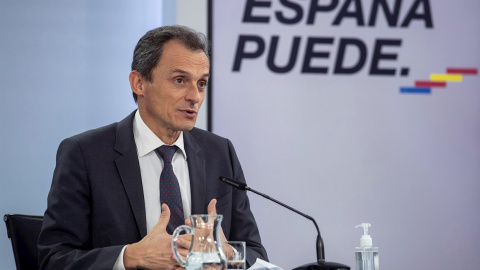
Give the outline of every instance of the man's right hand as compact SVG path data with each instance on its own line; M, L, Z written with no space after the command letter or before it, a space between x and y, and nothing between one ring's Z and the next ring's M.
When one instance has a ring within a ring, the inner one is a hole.
M123 257L125 269L133 269L137 268L166 270L177 269L182 269L174 258L171 246L171 236L167 233L166 228L168 224L170 216L170 211L167 205L163 203L162 208L162 212L159 220L149 233L139 242L129 245L125 249ZM185 256L188 252L188 248L181 244L188 241L182 241L181 237L188 237L187 234L179 237L179 253Z

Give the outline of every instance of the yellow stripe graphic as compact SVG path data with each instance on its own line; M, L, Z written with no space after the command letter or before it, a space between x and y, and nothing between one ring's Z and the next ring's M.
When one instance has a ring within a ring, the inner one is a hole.
M462 82L462 80L463 76L460 74L430 74L430 80L436 82Z

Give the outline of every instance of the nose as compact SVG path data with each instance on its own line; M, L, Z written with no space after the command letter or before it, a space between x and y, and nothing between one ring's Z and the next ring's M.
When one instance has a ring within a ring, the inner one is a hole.
M199 90L198 89L196 85L193 85L189 87L186 93L185 99L190 102L194 104L199 103L200 101L200 95L201 95Z

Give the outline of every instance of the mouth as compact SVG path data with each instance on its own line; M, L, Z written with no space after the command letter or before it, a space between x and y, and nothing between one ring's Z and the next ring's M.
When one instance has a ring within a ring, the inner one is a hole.
M183 110L179 110L188 118L194 118L196 117L198 113L197 110L193 109L181 109Z

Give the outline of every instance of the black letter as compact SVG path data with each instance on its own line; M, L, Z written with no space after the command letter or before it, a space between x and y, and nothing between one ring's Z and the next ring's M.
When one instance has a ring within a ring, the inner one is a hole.
M402 41L401 39L395 39L397 40L389 39L391 40L385 39L377 39L376 42L372 59L372 62L370 70L370 75L395 75L396 70L394 69L381 69L379 68L379 64L380 60L385 59L397 60L397 54L384 54L381 52L382 46L400 46Z
M279 21L285 24L293 24L297 23L302 19L303 15L303 10L300 5L290 2L286 0L281 0L280 2L285 6L295 10L296 15L294 17L290 19L283 16L282 12L279 11L275 12L276 16L278 20Z
M401 0L395 0L395 4L394 7L393 12L390 12L386 0L374 0L373 2L368 25L370 26L374 26L376 21L377 11L380 5L381 5L389 26L391 27L397 25L399 14L401 4Z
M311 68L310 63L313 57L323 58L328 58L329 56L329 52L314 52L313 49L315 44L332 44L333 42L333 38L314 38L312 37L308 39L305 55L305 56L302 69L302 73L324 73L324 74L328 72L328 68L326 67L312 67Z
M234 62L233 71L238 71L240 70L241 60L244 58L256 58L263 54L265 48L265 44L262 38L258 36L246 35L240 35L239 38L237 49ZM250 41L255 42L258 46L258 47L256 51L252 52L246 52L244 51L245 47L245 44Z
M335 65L334 74L352 74L357 72L364 66L366 58L367 52L366 45L362 41L358 39L342 38L340 42L337 59ZM346 47L349 45L353 45L357 47L359 51L359 58L356 64L349 68L347 67L343 67L342 64L344 59Z
M285 73L291 70L295 64L298 52L299 43L301 38L299 37L294 37L293 44L291 51L290 58L287 65L284 67L279 67L274 64L274 60L276 52L279 37L277 36L272 36L269 53L268 57L267 64L271 71L278 73Z
M433 24L431 12L430 5L428 0L417 0L412 6L402 24L401 23L401 27L408 27L412 19L417 19L424 20L425 22L426 28L433 28ZM423 9L424 14L420 13L415 13L415 12L418 8L421 2L422 4L423 2Z
M243 22L265 23L269 23L269 17L261 16L256 16L256 17L252 15L252 11L254 7L269 7L271 6L271 2L267 2L252 0L248 0L246 4L243 20Z
M332 24L333 25L339 25L341 20L345 17L352 17L357 19L357 25L359 26L363 26L364 24L363 12L361 2L360 0L351 0L347 0L342 7L340 11ZM353 12L348 12L348 8L351 2L355 1L355 7Z
M330 5L328 6L322 6L318 5L319 0L311 0L311 4L310 6L309 13L307 21L307 24L312 24L314 23L315 13L318 11L325 11L327 12L333 10L338 4L338 0L332 0Z

